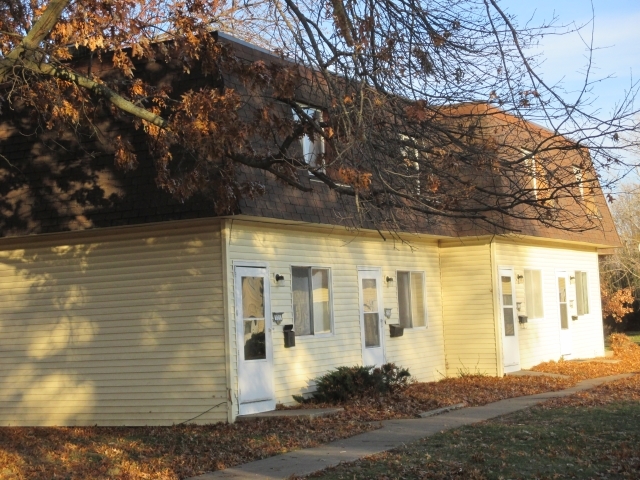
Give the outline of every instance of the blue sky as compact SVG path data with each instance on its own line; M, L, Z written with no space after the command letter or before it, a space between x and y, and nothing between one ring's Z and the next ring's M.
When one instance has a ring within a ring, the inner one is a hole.
M595 14L593 29L593 38L595 50L593 54L594 68L591 75L593 80L613 76L594 87L594 96L598 97L597 104L606 114L635 80L640 79L640 0L585 0L535 0L531 1L515 0L502 0L499 4L510 13L516 15L521 25L530 20L532 24L538 24L552 19L554 15L558 18L557 25L585 24L591 21L592 7ZM545 80L552 82L563 80L566 89L571 92L579 89L584 78L584 71L588 52L583 40L576 32L564 36L547 35L541 42L540 51L546 60L542 66L542 70ZM585 41L590 41L592 24L590 23L580 31Z
M583 83L588 50L584 42L590 42L593 28L593 41L594 47L591 80L603 80L593 86L591 97L593 101L593 108L599 109L603 117L609 115L624 95L624 91L629 91L633 82L640 80L640 0L528 0L502 0L498 3L503 9L516 16L519 24L523 25L530 21L532 25L538 25L557 16L556 25L579 25L588 24L581 30L582 40L577 32L562 36L548 35L542 39L539 50L545 59L540 70L546 82L553 83L561 81L569 99L575 98ZM626 160L636 163L635 156L628 154Z

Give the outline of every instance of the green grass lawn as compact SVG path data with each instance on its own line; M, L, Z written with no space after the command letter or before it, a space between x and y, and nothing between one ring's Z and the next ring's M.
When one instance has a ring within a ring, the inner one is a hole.
M577 478L640 479L640 404L628 402L596 407L571 407L548 409L534 408L492 421L443 433L406 446L398 450L330 469L314 476L325 479L463 479L467 480L490 479L540 479Z
M625 332L625 336L626 335L634 342L640 344L640 332L639 332L635 331L637 332Z
M640 331L629 331L623 333L632 341L640 345ZM605 341L605 349L607 350L611 350L610 345L610 341L609 336L606 336Z

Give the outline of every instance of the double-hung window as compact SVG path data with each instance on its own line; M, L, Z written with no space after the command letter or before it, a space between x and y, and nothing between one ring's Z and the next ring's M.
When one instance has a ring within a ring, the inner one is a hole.
M540 159L527 150L521 150L526 155L530 155L526 162L530 173L531 184L531 190L535 199L539 201L544 205L551 208L554 204L552 197L551 199L550 177Z
M581 271L576 271L575 274L576 298L577 308L577 313L579 316L589 314L588 287L587 272Z
M408 171L408 176L413 178L414 187L409 189L416 195L420 195L420 182L419 177L420 165L418 161L420 157L420 153L418 149L410 145L411 144L417 145L417 141L414 138L401 134L399 139L403 142L402 151L404 164Z
M600 213L595 200L595 194L593 185L585 185L584 172L579 166L573 166L573 170L578 188L579 198L583 205L587 215L600 218Z
M306 134L301 138L302 153L304 161L309 167L316 168L324 166L325 145L323 136L316 132L313 136ZM313 107L301 106L302 111L315 122L320 124L323 120L321 110ZM303 121L294 109L293 114L295 121Z
M544 318L542 288L542 276L540 270L534 270L526 269L524 270L526 311L527 317L531 319Z
M426 326L425 279L424 272L416 271L397 271L399 320L401 325L406 328L422 327Z
M331 295L330 284L330 270L327 268L305 267L294 266L292 270L292 281L294 328L297 336L330 333L332 328Z

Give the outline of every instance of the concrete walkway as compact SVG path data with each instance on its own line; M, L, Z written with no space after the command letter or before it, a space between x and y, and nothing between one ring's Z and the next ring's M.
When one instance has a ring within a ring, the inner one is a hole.
M231 468L194 477L190 480L237 479L285 479L293 475L307 475L342 462L349 462L368 456L395 448L407 443L431 436L440 432L502 416L530 407L549 399L567 396L605 383L632 376L634 374L623 374L582 381L575 386L564 390L508 399L478 407L465 408L426 418L383 421L380 429L313 448L295 451Z

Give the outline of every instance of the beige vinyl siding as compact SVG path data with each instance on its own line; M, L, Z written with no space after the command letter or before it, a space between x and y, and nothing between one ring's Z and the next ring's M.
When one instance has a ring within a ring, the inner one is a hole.
M492 286L491 250L489 242L475 242L470 239L466 241L440 241L440 262L442 281L442 297L447 375L454 376L464 373L481 373L496 376L499 372Z
M273 328L274 377L277 403L292 404L292 395L312 391L314 378L337 366L362 364L361 334L359 313L358 266L381 267L384 308L392 308L392 317L387 323L398 323L397 281L386 283L383 278L390 275L395 279L397 270L421 270L425 271L427 314L427 328L405 329L403 337L389 338L389 325L385 325L386 360L408 368L415 379L425 381L436 380L444 370L444 347L442 329L437 242L410 239L411 245L382 240L379 236L361 232L350 233L340 228L316 228L312 226L276 225L235 220L229 227L228 266L230 272L234 261L251 262L268 267L271 284L271 301L272 311L284 312L282 325ZM308 336L296 336L296 347L284 349L282 326L293 323L291 282L291 265L328 267L331 271L333 333L328 335ZM233 288L228 293L229 311L233 312ZM285 279L277 284L273 276L277 273L283 275ZM230 336L235 350L235 333ZM237 380L233 380L234 391L237 392ZM235 330L235 318L229 322Z
M604 355L604 345L599 284L598 258L596 249L559 244L547 245L500 240L496 244L496 262L499 267L513 267L515 275L523 275L525 269L534 269L541 270L542 280L544 317L539 319L529 319L527 324L519 326L519 337L521 368L528 368L541 362L560 359L560 322L558 306L557 271L566 271L568 276L574 276L576 270L586 271L588 275L588 282L590 314L579 317L576 321L569 320L572 342L572 354L567 358L590 358ZM569 316L577 315L575 284L568 284L567 294L569 303L573 302L573 307L569 309ZM520 315L526 315L525 284L516 284L517 301L522 303Z
M224 338L220 226L218 221L187 221L148 226L2 240L0 244L0 425L170 425L188 420L220 404L193 422L227 421L227 379Z

